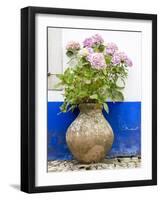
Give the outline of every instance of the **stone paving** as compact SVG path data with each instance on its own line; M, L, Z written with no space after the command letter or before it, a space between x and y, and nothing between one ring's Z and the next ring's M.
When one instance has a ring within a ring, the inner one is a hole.
M99 163L87 164L80 164L78 161L74 160L58 160L48 161L48 172L56 172L75 171L80 171L93 170L112 169L116 169L133 168L137 168L141 166L141 160L140 156L136 156L134 157L121 157L104 159L103 161Z

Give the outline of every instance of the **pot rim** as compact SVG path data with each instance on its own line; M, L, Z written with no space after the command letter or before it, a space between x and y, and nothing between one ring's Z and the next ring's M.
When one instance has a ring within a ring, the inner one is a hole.
M88 107L90 109L97 109L102 110L103 109L103 105L98 103L82 103L78 105L78 108L81 109L79 110L84 109Z

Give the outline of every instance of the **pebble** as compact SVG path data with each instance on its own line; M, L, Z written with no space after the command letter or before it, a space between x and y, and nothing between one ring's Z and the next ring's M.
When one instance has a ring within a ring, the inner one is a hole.
M131 168L135 168L140 167L141 163L141 157L135 156L137 157L128 157L110 158L106 159L100 163L86 164L79 164L79 162L75 160L64 160L66 161L60 160L48 161L48 172L57 172L76 171L82 171L93 170L112 169L118 169Z
M135 166L135 162L130 162L129 164L128 162L128 167L130 168L132 168L130 167L135 168L136 164Z
M130 162L131 160L131 158L130 157L126 157L122 159L122 162ZM138 161L138 158L137 159Z
M132 157L132 159L131 157L132 161L138 161L139 160L138 157Z

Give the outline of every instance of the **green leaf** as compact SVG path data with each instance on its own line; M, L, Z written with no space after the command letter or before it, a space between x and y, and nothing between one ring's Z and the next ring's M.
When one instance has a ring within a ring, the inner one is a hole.
M111 62L111 56L105 56L105 58L106 64L110 64Z
M68 57L72 57L74 54L74 52L69 50L66 52L66 54Z
M124 96L123 96L122 92L121 92L117 90L113 90L112 92L113 98L115 101L123 101L124 100Z
M103 52L105 48L105 46L101 44L100 44L98 48L100 52Z
M74 105L70 106L70 107L66 112L72 111L73 112L76 107L76 105Z
M96 94L94 94L89 97L92 99L98 99L98 95Z
M91 80L85 80L84 83L87 84L91 84Z
M56 77L60 79L61 79L65 76L62 74L56 74Z
M63 83L61 82L58 83L53 86L53 89L61 89L63 85Z
M102 71L105 76L107 75L107 72L105 67Z
M109 109L107 103L103 103L104 110L108 113L109 113Z

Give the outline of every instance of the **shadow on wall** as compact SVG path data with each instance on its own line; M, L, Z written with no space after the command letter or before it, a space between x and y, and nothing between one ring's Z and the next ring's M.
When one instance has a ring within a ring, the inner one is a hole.
M113 145L111 150L108 155L111 157L122 156L126 156L141 155L141 102L119 102L115 103L109 102L108 104L110 113L108 114L103 111L104 116L109 122L114 132L115 137ZM69 126L77 116L79 114L79 110L77 108L72 114L72 112L57 114L61 112L59 108L62 102L48 102L48 160L69 160L73 158L67 146L65 138L66 131Z

